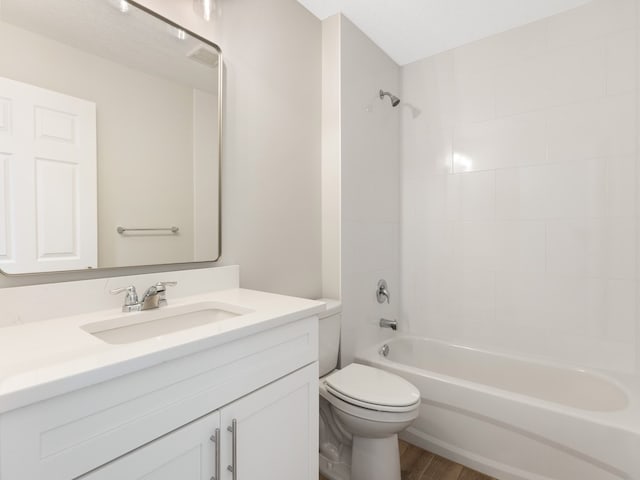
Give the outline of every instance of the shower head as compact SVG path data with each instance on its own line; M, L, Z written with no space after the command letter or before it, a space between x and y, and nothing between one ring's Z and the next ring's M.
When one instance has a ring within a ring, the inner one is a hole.
M389 92L385 92L382 90L379 91L379 96L381 100L383 100L385 95L390 97L391 103L393 107L397 107L400 103L400 99L394 95Z

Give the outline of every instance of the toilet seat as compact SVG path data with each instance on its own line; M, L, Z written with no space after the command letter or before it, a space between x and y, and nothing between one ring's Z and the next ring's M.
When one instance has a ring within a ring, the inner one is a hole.
M393 413L411 412L415 410L420 401L420 394L415 386L398 376L376 368L358 364L351 364L343 369L335 372L325 377L324 382L328 393L352 405L370 410Z

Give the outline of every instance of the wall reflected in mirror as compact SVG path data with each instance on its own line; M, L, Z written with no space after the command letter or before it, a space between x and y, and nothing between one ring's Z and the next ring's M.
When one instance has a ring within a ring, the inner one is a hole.
M221 67L218 47L123 0L1 0L0 13L0 270L11 274L209 261L217 260L220 251L219 192Z

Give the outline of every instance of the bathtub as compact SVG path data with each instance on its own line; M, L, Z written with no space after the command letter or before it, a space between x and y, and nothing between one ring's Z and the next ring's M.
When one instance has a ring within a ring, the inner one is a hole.
M640 480L640 389L634 379L575 369L563 368L546 363L493 353L434 340L411 337L398 337L388 342L388 356L382 356L383 343L357 354L356 361L395 373L413 383L421 391L422 403L419 418L400 436L409 442L502 480Z

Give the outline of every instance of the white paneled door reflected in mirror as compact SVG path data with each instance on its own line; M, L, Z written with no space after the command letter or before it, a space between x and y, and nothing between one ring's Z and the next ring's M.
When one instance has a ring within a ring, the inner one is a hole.
M219 190L222 71L219 47L131 2L120 0L60 0L52 3L35 0L2 0L0 7L0 207L0 270L12 274L210 261L218 259L220 252Z

